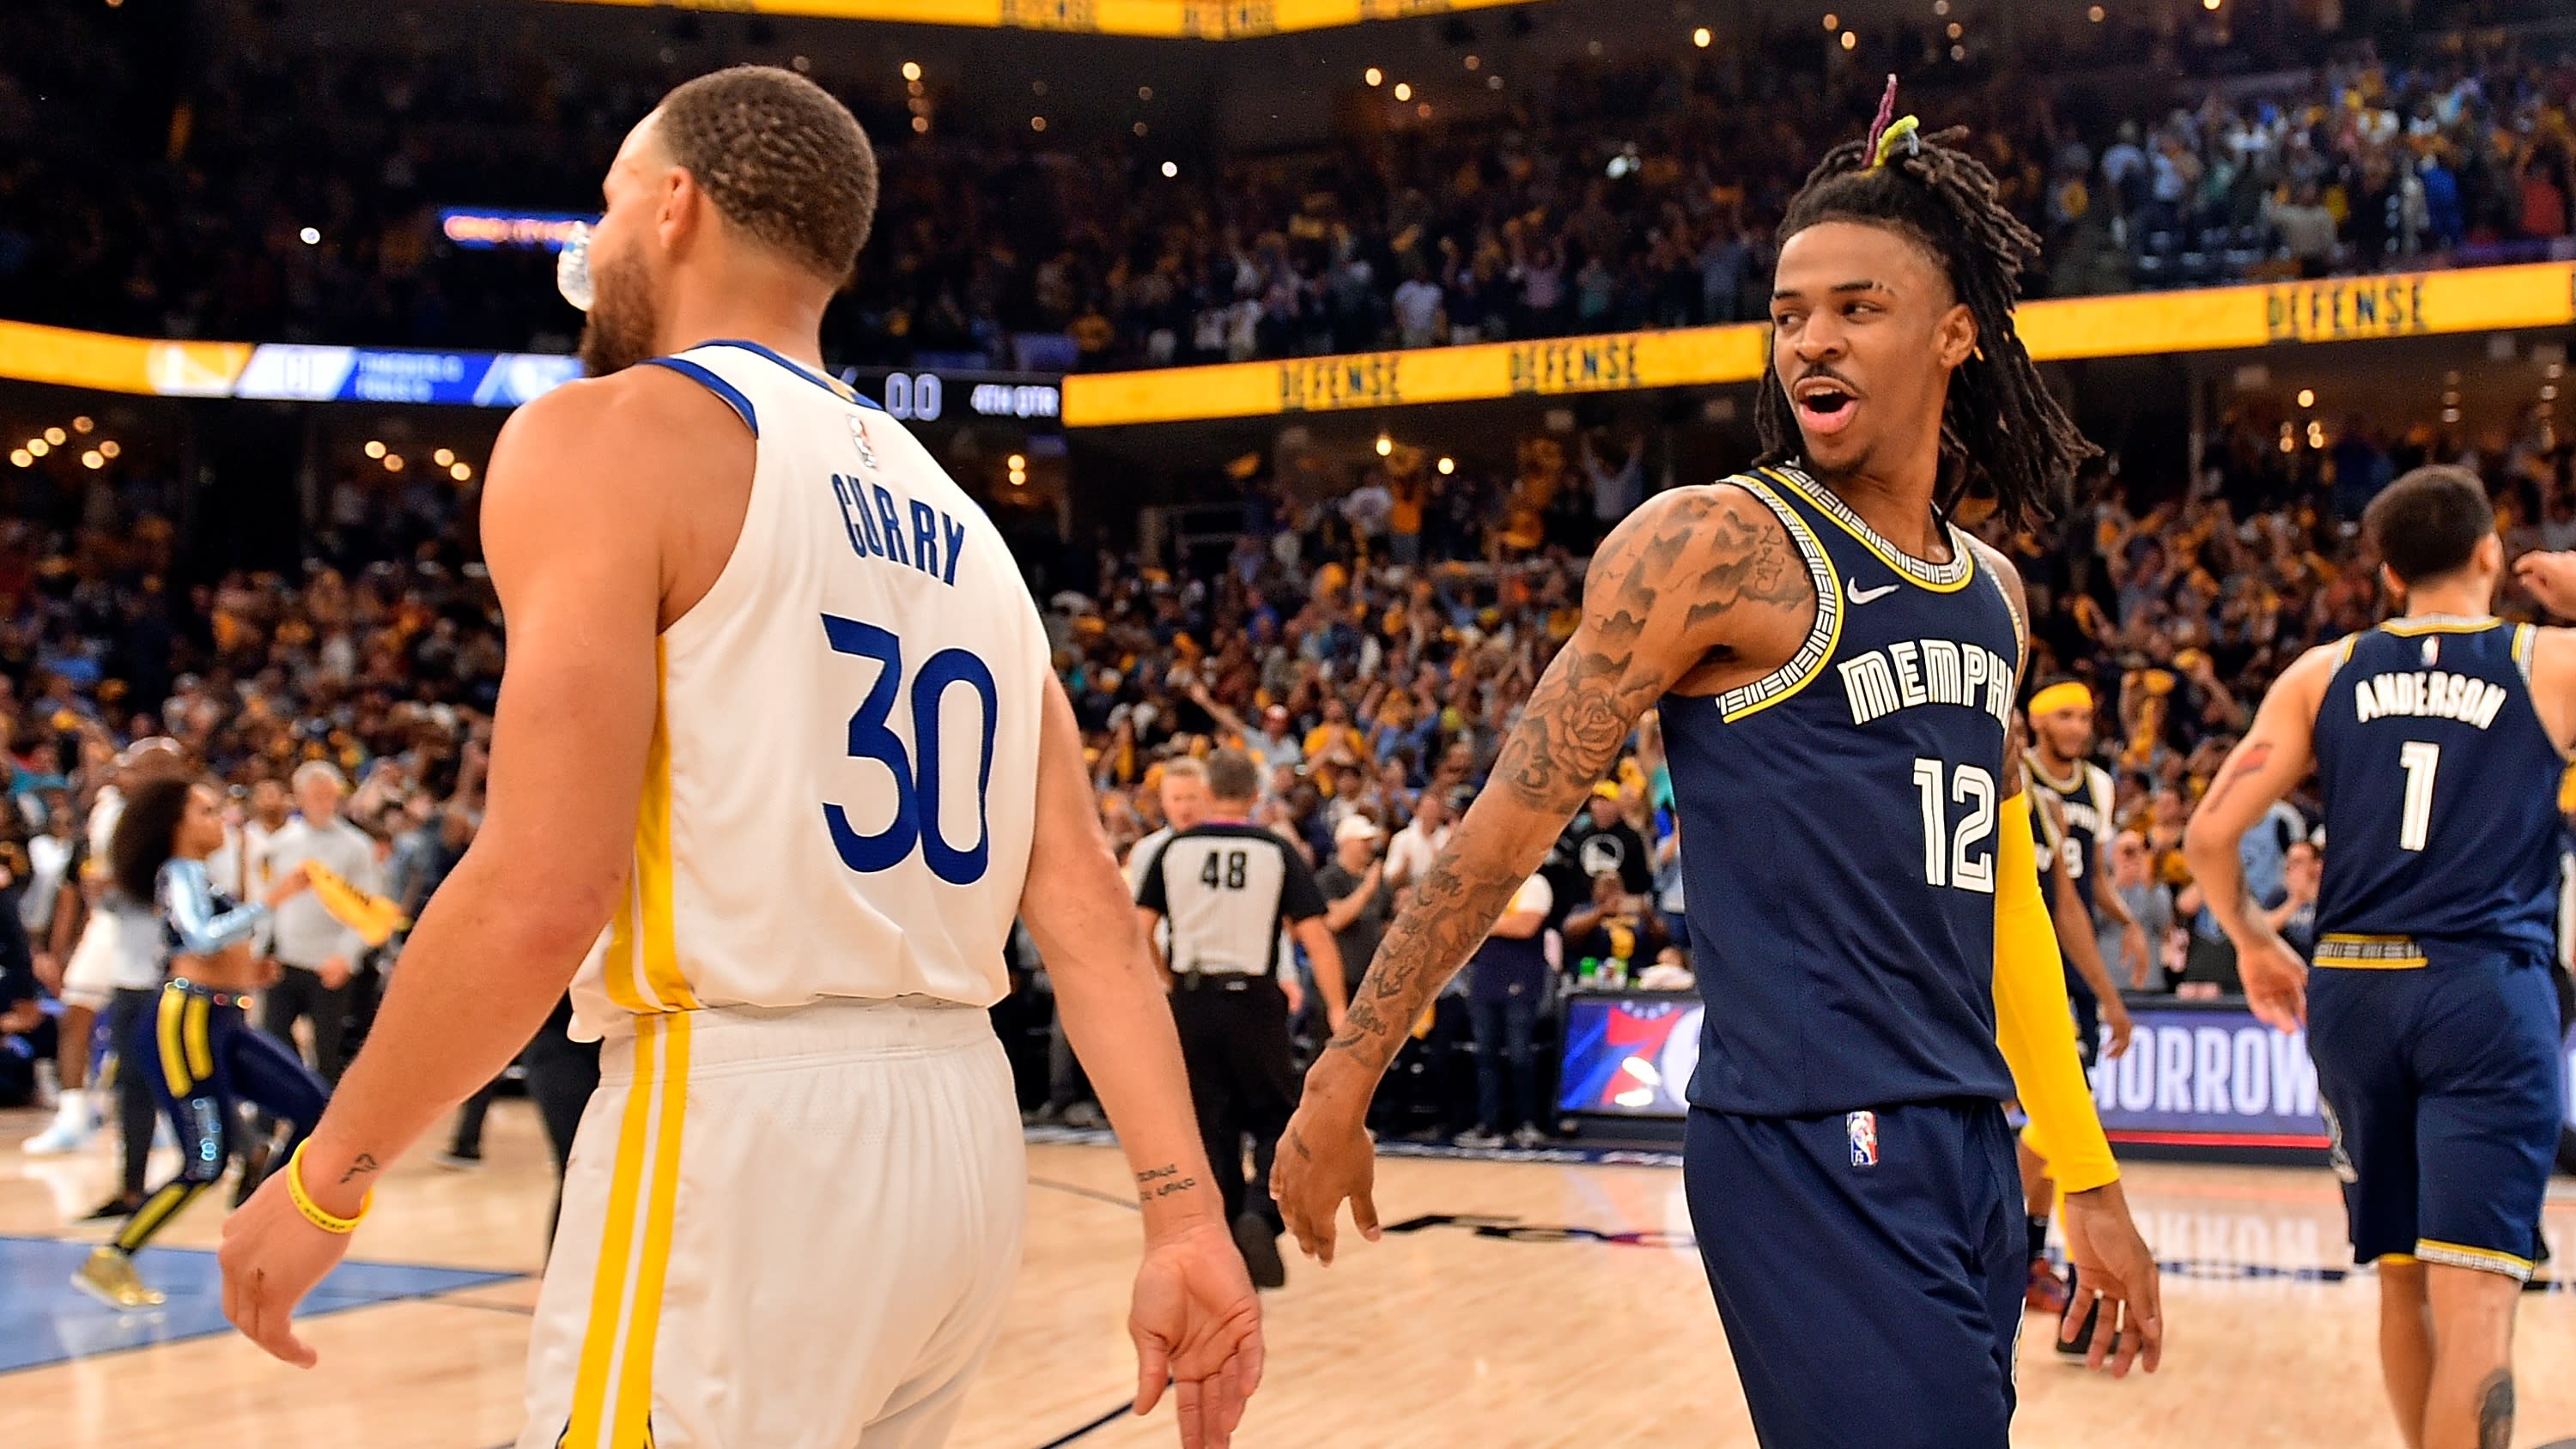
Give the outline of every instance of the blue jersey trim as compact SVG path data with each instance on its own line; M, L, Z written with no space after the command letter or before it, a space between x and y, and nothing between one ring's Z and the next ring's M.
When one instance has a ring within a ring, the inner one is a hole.
M710 347L723 347L743 350L764 358L802 379L829 392L838 399L873 410L883 411L882 407L844 384L780 354L766 346L752 341L736 339L717 339L699 345Z
M700 364L682 357L670 356L648 359L647 364L663 367L687 377L703 386L731 407L740 417L756 440L760 434L753 404L743 393L716 373Z

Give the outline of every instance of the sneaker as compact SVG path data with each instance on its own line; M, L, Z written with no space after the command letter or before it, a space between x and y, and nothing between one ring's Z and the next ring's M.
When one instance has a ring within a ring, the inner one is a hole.
M1525 1124L1513 1132L1510 1137L1510 1142L1513 1147L1525 1150L1537 1149L1546 1145L1547 1140L1545 1136L1535 1125Z
M1085 1130L1095 1130L1107 1127L1107 1120L1099 1107L1091 1102L1080 1102L1067 1107L1060 1118L1065 1126Z
M468 1171L477 1169L484 1164L479 1149L471 1152L451 1150L437 1154L433 1159L436 1166L449 1171Z
M2029 1266L2029 1275L2025 1293L2025 1309L2060 1317L2067 1311L2070 1296L2066 1283L2058 1277L2051 1265L2046 1260L2033 1260Z
M87 1147L97 1134L98 1126L94 1121L84 1127L72 1122L67 1122L58 1117L47 1129L24 1142L21 1150L28 1155L38 1156L61 1155L77 1152Z
M1480 1127L1457 1135L1453 1140L1453 1144L1460 1148L1479 1150L1497 1149L1505 1145L1506 1139L1500 1134Z
M1024 1127L1038 1127L1054 1125L1060 1118L1060 1110L1055 1103L1049 1102L1022 1113L1022 1120Z
M109 1307L123 1311L156 1308L166 1303L165 1295L146 1286L136 1272L129 1256L112 1246L102 1245L93 1252L71 1279L72 1285Z
M1286 1275L1284 1261L1278 1247L1275 1231L1261 1213L1248 1211L1235 1219L1232 1228L1234 1239L1245 1260L1250 1277L1257 1289L1277 1289L1284 1286Z

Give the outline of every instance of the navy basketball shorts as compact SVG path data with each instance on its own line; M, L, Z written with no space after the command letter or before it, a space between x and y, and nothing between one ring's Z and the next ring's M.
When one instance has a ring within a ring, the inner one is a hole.
M1685 1130L1685 1183L1694 1229L1759 1439L1764 1445L1800 1449L2005 1449L2015 1398L2013 1369L2028 1269L2028 1241L2012 1133L1994 1102L1917 1104L1815 1118L1753 1118L1693 1109Z
M2527 1281L2536 1252L2539 1221L2562 1115L2558 1009L2548 963L2539 956L2436 948L2434 965L2409 968L2320 967L2309 977L2309 1049L2316 1066L2357 1262L2393 1258L2490 1271Z

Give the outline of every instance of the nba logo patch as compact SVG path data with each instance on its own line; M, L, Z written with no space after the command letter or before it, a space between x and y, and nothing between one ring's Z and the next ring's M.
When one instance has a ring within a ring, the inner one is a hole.
M2427 668L2437 665L2439 658L2439 639L2428 637L2423 642L2421 650L2423 665Z
M854 415L847 418L847 423L852 435L862 466L870 472L875 472L879 466L860 417Z
M1879 1148L1877 1122L1874 1111L1855 1111L1846 1114L1846 1123L1851 1165L1855 1167L1875 1167L1879 1161Z

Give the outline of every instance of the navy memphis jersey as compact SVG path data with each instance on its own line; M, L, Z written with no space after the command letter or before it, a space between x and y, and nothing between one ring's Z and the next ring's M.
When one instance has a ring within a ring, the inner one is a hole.
M1707 1007L1689 1101L1704 1108L1750 1116L1808 1116L1951 1098L2002 1100L2013 1088L1996 1040L1992 986L1997 834L2021 632L2001 583L1951 528L1951 563L1936 565L1905 555L1820 484L1791 469L1767 469L1733 478L1776 514L1809 570L1818 599L1817 619L1799 652L1776 674L1718 696L1666 696L1660 710L1677 807L1694 967Z
M2542 952L2554 950L2562 834L2556 789L2567 763L2536 714L2529 683L2535 629L2496 620L2427 616L2392 620L2348 639L2319 709L2314 735L2327 844L2318 911L2318 964L2356 966L2442 965L2445 955L2502 950Z
M2111 821L2113 787L2107 771L2087 761L2076 761L2068 778L2052 778L2034 750L2026 755L2026 781L2034 793L2033 820L2045 820L2037 795L2041 790L2057 796L2064 828L2059 838L2050 842L2043 834L2042 844L2056 853L2056 864L2067 870L2088 913L2094 911L2099 844ZM2052 862L2042 859L2043 875Z

